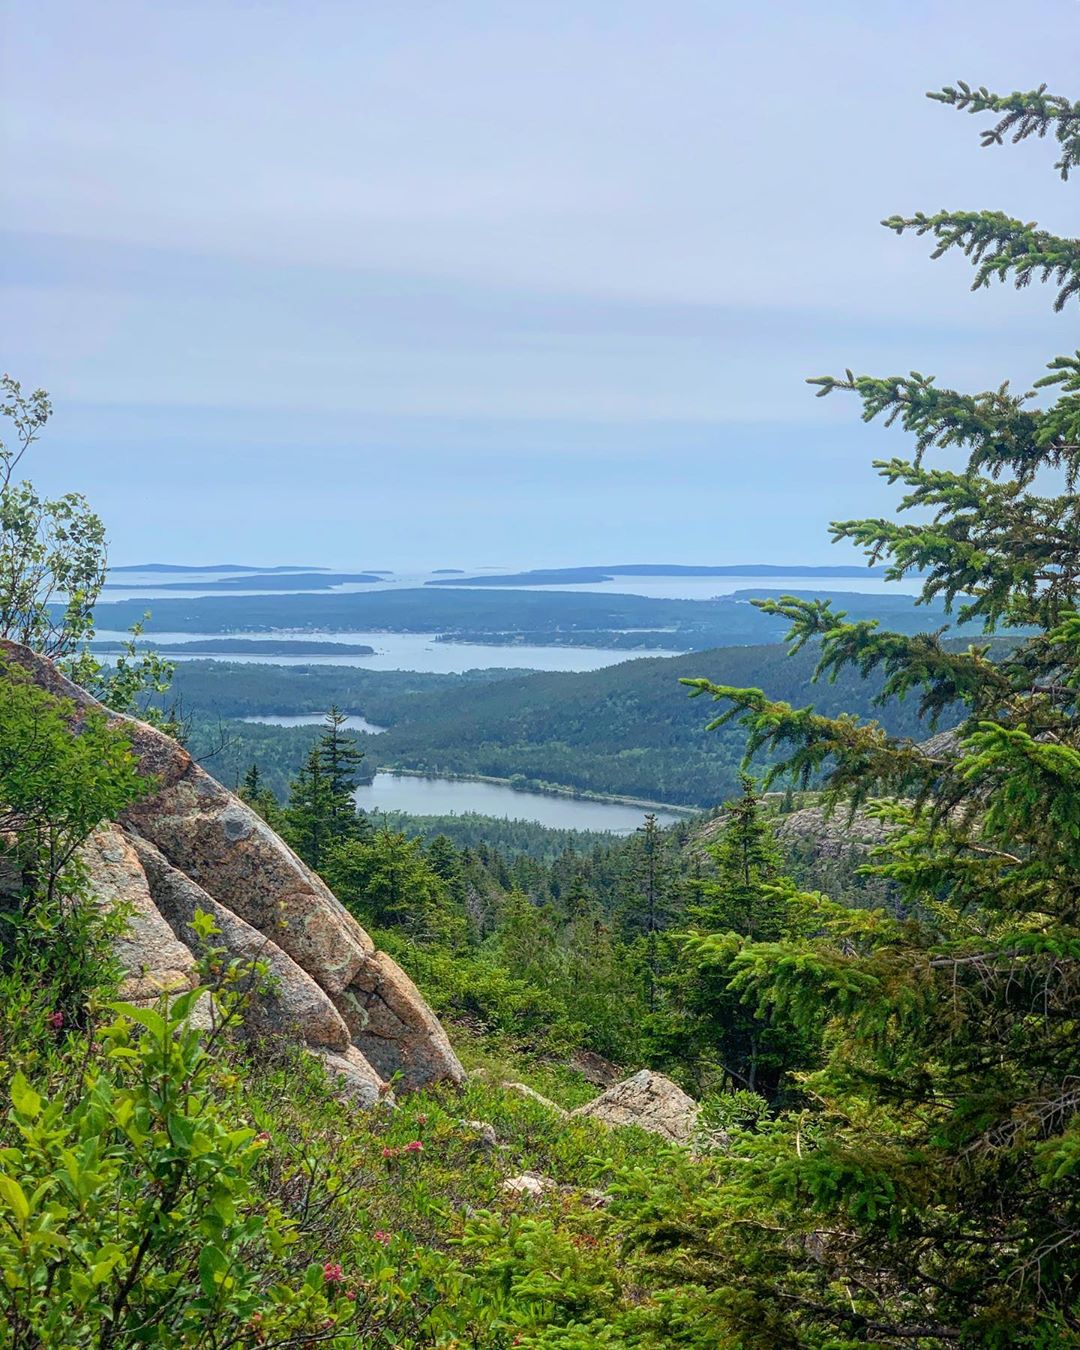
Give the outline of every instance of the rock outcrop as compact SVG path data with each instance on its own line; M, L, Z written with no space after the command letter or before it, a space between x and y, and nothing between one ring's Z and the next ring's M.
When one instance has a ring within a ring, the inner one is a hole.
M587 1083L597 1087L606 1088L619 1081L622 1072L617 1065L594 1052L586 1049L578 1049L573 1052L570 1058L570 1067L578 1071Z
M820 890L836 900L847 901L860 907L884 906L892 909L896 900L895 887L882 879L863 877L859 869L871 859L872 852L887 839L888 825L860 811L850 814L842 807L830 813L819 802L778 817L775 822L776 838L784 852L788 870L801 888L813 891Z
M407 1088L444 1080L460 1083L465 1075L440 1025L408 977L373 941L330 890L246 804L206 773L178 743L144 722L108 713L128 733L141 773L155 781L153 790L127 810L120 820L95 832L82 852L94 892L104 906L123 904L130 917L118 951L127 974L123 996L144 1001L194 985L196 937L191 924L197 909L212 915L220 932L212 941L233 956L267 963L270 989L253 1000L252 1020L261 1032L293 1036L321 1058L350 1099L369 1103L385 1095L391 1077ZM75 721L102 706L63 676L51 662L14 643L0 640L0 659L23 666L40 686L75 705Z
M611 1087L597 1098L571 1113L574 1117L590 1117L611 1125L633 1125L679 1144L689 1144L695 1131L699 1110L698 1104L667 1076L644 1069Z

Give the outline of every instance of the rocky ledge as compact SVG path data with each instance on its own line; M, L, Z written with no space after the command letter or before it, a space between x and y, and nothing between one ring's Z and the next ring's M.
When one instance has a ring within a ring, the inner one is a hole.
M154 789L113 823L97 830L82 851L93 889L103 906L123 904L130 918L117 948L127 974L121 996L140 1003L190 988L196 983L194 916L197 909L212 915L220 931L213 942L236 958L265 961L271 977L252 1005L251 1020L261 1032L294 1038L323 1060L349 1096L366 1105L385 1095L390 1078L408 1089L443 1080L461 1082L465 1075L439 1022L405 973L382 951L325 885L246 804L206 773L178 743L147 724L112 713L62 675L51 662L19 645L0 639L0 660L21 665L41 687L75 705L75 726L88 710L101 710L128 732L141 772L154 780Z

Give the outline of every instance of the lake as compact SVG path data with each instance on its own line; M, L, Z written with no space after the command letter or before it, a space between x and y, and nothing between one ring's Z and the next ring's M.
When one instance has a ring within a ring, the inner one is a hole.
M552 828L598 831L628 834L644 823L645 808L517 790L507 785L476 781L394 774L380 770L371 783L360 786L354 794L357 805L364 810L398 811L416 815L437 815L475 813L501 818L531 821ZM658 823L668 825L684 818L673 813L656 811Z
M240 720L248 723L287 727L318 725L325 725L325 714L314 713L298 715L258 715L246 716ZM344 729L375 735L384 733L387 728L372 724L360 715L347 715L343 723Z

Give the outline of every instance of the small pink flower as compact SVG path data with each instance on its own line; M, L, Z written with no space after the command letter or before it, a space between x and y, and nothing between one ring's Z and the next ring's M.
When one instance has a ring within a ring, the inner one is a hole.
M340 1283L343 1279L343 1268L339 1263L333 1262L325 1262L323 1269L324 1278L327 1283Z
M392 1235L384 1230L375 1230L372 1236L375 1241L383 1245L388 1245L392 1240Z
M404 1152L415 1153L423 1152L423 1143L419 1140L414 1140L405 1145Z
M59 1031L64 1026L64 1015L62 1011L57 1010L48 1014L45 1020L48 1026L55 1031Z
M269 1143L271 1139L271 1136L269 1132L264 1130L258 1133L255 1137L254 1143Z
M429 1117L426 1113L421 1113L416 1116L417 1123L422 1126L428 1123Z
M390 1159L398 1156L399 1151L397 1148L387 1147L382 1148L382 1155L384 1159Z
M357 1293L355 1289L350 1289L345 1292L345 1298L351 1302L355 1302L357 1298Z

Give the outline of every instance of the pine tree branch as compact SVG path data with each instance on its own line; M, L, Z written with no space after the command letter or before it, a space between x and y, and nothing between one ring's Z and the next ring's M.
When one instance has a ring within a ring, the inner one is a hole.
M919 237L930 232L938 241L930 256L937 260L952 248L959 248L972 262L976 269L972 290L988 286L994 277L1003 282L1011 275L1017 289L1025 287L1035 278L1045 283L1052 280L1060 288L1054 304L1055 311L1060 312L1068 300L1080 291L1080 241L1059 237L1039 228L1035 222L1026 223L998 211L970 212L941 211L929 216L921 212L911 217L892 216L881 222L899 235L913 230Z
M1080 163L1080 101L1073 103L1061 96L1046 94L1046 85L1025 93L1015 91L1007 95L997 95L982 87L975 90L960 80L957 86L929 92L926 97L971 114L991 113L1004 114L994 126L981 132L983 148L1003 145L1006 135L1015 144L1034 135L1041 139L1052 131L1061 149L1061 159L1054 165L1064 181L1068 179L1070 169Z

